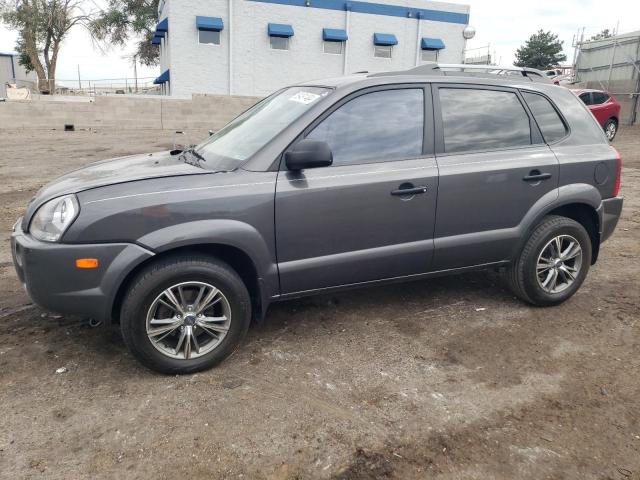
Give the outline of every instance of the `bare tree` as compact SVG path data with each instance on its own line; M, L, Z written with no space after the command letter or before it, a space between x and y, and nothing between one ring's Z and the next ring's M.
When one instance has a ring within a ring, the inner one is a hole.
M16 49L20 57L19 62L29 71L35 71L38 76L40 91L50 91L54 88L57 63L62 42L72 28L77 25L88 25L92 17L91 13L86 13L81 0L0 0L0 19L12 29L18 31L18 39Z

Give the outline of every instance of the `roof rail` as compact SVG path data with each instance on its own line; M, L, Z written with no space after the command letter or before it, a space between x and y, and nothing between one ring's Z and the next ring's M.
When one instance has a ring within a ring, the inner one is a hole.
M550 83L542 71L533 68L508 66L488 65L454 64L440 64L436 62L425 62L424 64L403 71L385 72L369 75L372 76L414 75L453 75L458 74L474 76L507 76L511 75L524 77L535 82L539 82Z

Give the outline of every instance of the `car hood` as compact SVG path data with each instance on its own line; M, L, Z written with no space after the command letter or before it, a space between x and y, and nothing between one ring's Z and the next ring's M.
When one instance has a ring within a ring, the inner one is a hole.
M148 154L134 155L95 162L85 167L67 173L41 188L29 204L26 217L29 218L38 207L50 199L67 194L75 193L103 186L140 180L163 177L210 173L208 170L186 163L176 155L171 155L169 151Z

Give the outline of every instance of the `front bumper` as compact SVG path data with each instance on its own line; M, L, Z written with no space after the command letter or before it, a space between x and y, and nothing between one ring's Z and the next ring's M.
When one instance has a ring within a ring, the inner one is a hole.
M615 229L620 217L623 204L623 197L615 197L603 200L602 199L601 222L601 242L603 242L609 238Z
M151 257L154 253L134 244L122 243L96 244L70 244L42 242L23 232L20 220L15 224L11 239L11 246L14 265L19 278L33 302L45 309L59 313L84 316L107 322L111 320L112 307L119 287L130 272L143 261ZM97 258L100 265L95 269L77 269L74 262L80 258Z

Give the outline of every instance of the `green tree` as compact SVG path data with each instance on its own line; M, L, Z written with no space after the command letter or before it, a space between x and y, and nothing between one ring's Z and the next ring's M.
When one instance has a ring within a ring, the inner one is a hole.
M54 86L56 69L62 42L72 28L77 25L89 23L90 15L83 10L81 0L0 0L0 20L10 28L18 32L18 39L15 47L19 57L19 63L30 71L35 71L38 77L40 89L44 91L50 91Z
M548 31L540 30L534 34L517 50L515 66L534 68L545 70L557 65L561 62L566 60L566 56L562 51L563 42L558 40L558 36Z
M599 33L590 37L589 41L609 38L613 36L609 29L604 29Z
M151 44L155 31L158 13L159 0L108 0L107 7L96 16L91 23L90 28L92 35L103 47L107 48L111 45L125 46L134 37L137 41L135 57L143 64L150 66L158 64L159 50L157 46Z

